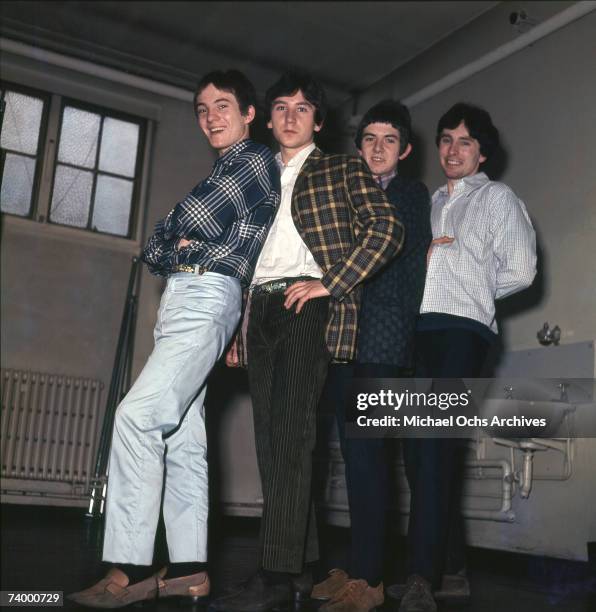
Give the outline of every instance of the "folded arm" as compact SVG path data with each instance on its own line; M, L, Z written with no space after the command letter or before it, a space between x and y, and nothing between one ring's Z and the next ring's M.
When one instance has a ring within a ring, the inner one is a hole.
M351 250L328 270L321 280L322 284L333 297L340 300L357 285L375 272L396 255L403 244L404 238L403 226L397 217L394 207L389 202L384 192L373 179L372 175L362 160L355 158L349 162L346 178L346 191L354 215L355 227L355 241Z
M178 249L190 246L192 241L216 241L232 223L244 217L266 200L272 188L270 168L274 163L273 157L267 148L259 151L245 151L237 156L223 172L209 177L200 183L159 222L143 253L143 259L154 273L161 274L175 263Z

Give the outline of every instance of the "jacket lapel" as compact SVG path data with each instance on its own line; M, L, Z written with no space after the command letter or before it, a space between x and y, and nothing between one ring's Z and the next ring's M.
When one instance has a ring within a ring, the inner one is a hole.
M302 184L306 177L310 171L318 162L323 156L322 150L315 148L308 156L303 164L296 181L294 187L292 200L294 200L294 196L299 193L303 188Z

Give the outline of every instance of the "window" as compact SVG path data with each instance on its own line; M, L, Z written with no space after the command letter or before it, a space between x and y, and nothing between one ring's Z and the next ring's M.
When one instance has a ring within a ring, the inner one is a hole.
M7 87L5 111L2 124L2 212L32 218L39 221L130 238L138 200L145 128L144 120L55 95L49 100L33 92L24 93ZM37 188L41 181L47 188ZM40 152L46 147L45 159Z
M32 203L35 187L39 178L41 152L47 114L47 98L40 95L34 95L15 90L2 90L1 95L2 120L0 142L0 165L2 181L0 191L1 211L29 218L32 212Z

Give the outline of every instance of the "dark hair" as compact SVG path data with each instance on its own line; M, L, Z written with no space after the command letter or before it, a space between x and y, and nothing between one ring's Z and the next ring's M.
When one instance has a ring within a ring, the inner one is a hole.
M399 102L390 99L386 99L378 103L369 109L363 116L358 126L354 142L359 150L361 149L363 133L366 127L373 123L383 123L390 124L399 132L400 138L400 155L404 152L409 143L411 134L411 119L409 111L407 107Z
M324 121L327 111L327 102L325 92L322 86L309 73L292 70L283 74L278 81L273 84L266 92L265 97L265 116L267 123L271 118L271 108L273 101L281 96L292 96L300 90L307 101L315 107L315 123L320 126Z
M196 114L196 101L198 96L207 86L211 84L218 89L224 91L234 94L238 103L242 115L247 115L249 106L257 107L257 98L255 88L249 79L241 72L237 70L231 70L223 71L219 70L210 72L203 76L199 81L196 87L193 99Z
M489 159L499 146L499 133L497 129L493 124L489 113L484 109L480 107L465 103L455 103L440 119L437 126L436 139L435 141L438 147L443 129L455 129L463 122L468 131L470 136L479 142L481 155Z

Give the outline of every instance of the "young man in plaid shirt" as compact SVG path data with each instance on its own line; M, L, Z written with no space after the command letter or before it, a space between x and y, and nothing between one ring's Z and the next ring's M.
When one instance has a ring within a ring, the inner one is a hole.
M206 573L208 499L205 426L203 404L207 377L232 337L240 317L242 286L247 286L279 200L279 173L269 148L249 140L249 126L255 115L256 94L252 85L241 72L233 71L208 73L199 83L193 102L200 127L219 156L210 175L198 184L157 226L142 255L152 273L167 277L155 328L155 347L140 375L116 411L111 451L103 557L109 568L106 576L91 588L70 596L76 603L95 608L117 608L148 599L178 596L196 600L209 595L209 580ZM154 575L151 568L162 493L164 519L171 564Z

